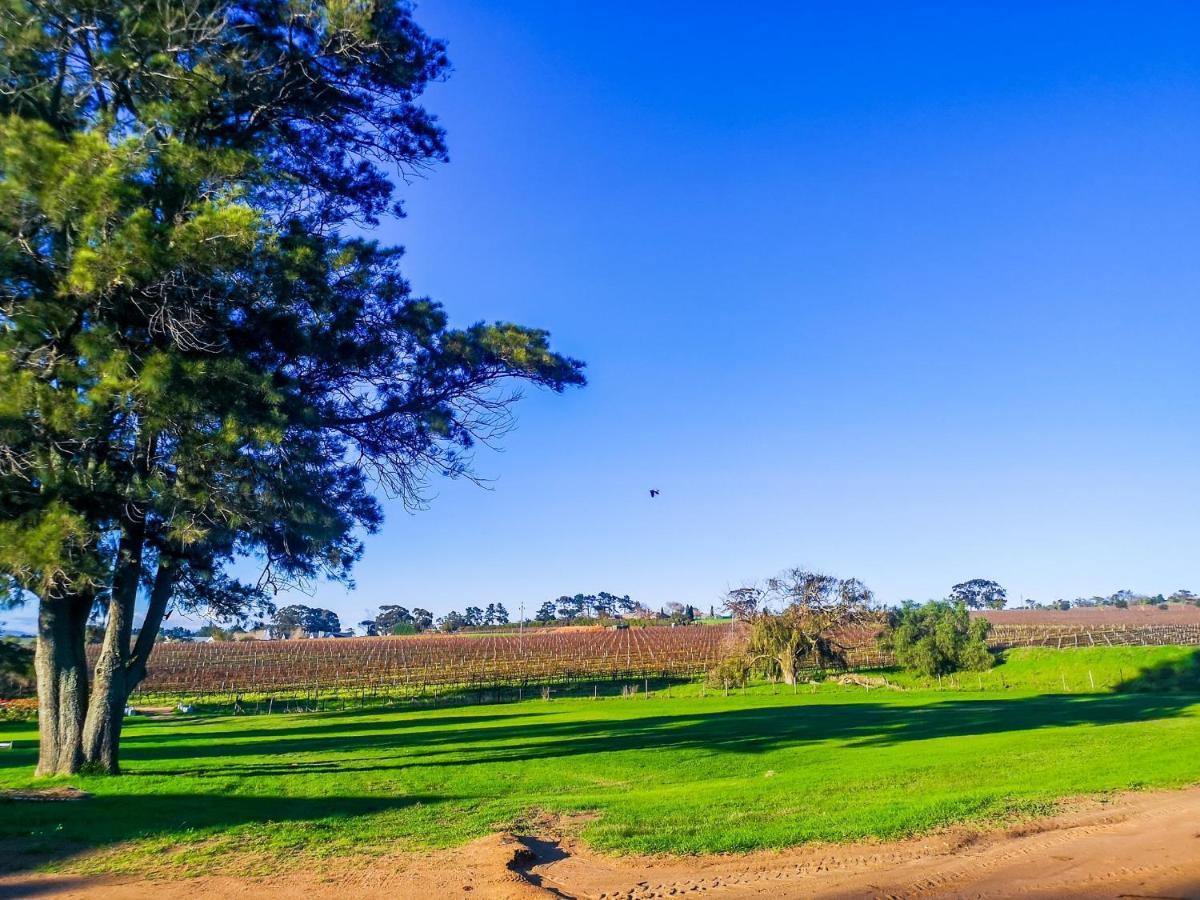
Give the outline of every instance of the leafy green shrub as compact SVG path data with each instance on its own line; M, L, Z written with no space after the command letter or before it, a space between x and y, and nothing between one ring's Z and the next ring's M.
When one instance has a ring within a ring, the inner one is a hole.
M881 648L893 652L898 665L927 676L937 676L960 670L982 671L992 667L993 658L987 647L986 639L991 627L989 622L982 618L971 619L964 604L945 601L930 601L922 606L910 601L889 615L888 627L880 639Z
M727 690L733 687L741 687L747 684L751 669L751 665L744 655L734 655L724 659L707 672L707 683L714 688Z

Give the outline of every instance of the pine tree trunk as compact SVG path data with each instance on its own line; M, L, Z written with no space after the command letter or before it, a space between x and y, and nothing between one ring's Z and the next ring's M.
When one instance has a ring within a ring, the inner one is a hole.
M114 774L119 773L119 741L128 691L125 674L130 651L135 603L139 584L146 526L144 519L125 522L123 529L108 607L108 616L102 648L94 669L91 694L84 727L82 746L85 765L92 771Z
M103 647L95 667L91 694L82 741L84 761L90 770L112 774L119 774L120 738L126 705L130 694L145 675L146 663L161 625L164 612L177 578L177 570L167 558L160 560L148 607L135 648L130 649L137 582L118 583L119 590L113 592Z
M39 708L39 757L36 772L38 776L75 774L83 763L82 737L88 694L88 680L85 650L86 624L92 601L91 595L57 600L45 599L39 603L38 638L35 659Z
M112 774L119 773L119 743L127 697L124 660L110 649L108 639L111 633L112 623L93 674L92 689L82 736L82 750L84 762L90 771Z

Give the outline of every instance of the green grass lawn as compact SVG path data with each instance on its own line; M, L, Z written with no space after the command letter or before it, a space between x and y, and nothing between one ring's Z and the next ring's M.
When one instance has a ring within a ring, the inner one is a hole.
M941 691L916 687L902 691L824 685L815 691L763 685L727 696L689 686L647 698L565 699L432 710L354 711L286 715L129 720L123 744L124 777L69 779L94 796L77 803L8 802L0 805L0 857L49 868L200 871L249 858L286 860L294 853L345 854L454 845L541 813L588 813L581 835L607 851L688 853L781 847L806 841L895 837L955 822L1043 812L1064 796L1142 787L1179 786L1200 781L1200 693L1187 690L1198 655L1193 647L1139 650L1013 651L982 684L971 674L944 683ZM0 756L0 787L29 787L35 755L34 725L0 724L0 739L15 739L17 748ZM80 855L121 846L121 853ZM1121 693L1100 687L1121 682Z

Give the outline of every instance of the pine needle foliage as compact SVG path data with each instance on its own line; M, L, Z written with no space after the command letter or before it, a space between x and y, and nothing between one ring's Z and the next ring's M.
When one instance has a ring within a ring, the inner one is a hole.
M86 0L5 0L0 6L0 594L39 601L44 740L52 749L43 771L73 771L83 760L114 771L113 716L142 675L160 622L172 609L189 608L227 619L265 610L275 588L323 577L346 581L362 551L360 536L381 524L376 486L419 508L430 475L472 476L471 450L508 430L518 382L560 390L583 383L582 364L551 350L547 332L500 321L454 328L439 304L413 294L400 269L401 251L360 236L382 216L400 212L393 182L446 158L443 130L418 102L425 86L448 72L444 45L423 32L402 0ZM89 695L108 695L84 727L76 720L89 692L81 658L83 623L96 604L108 608L108 632ZM261 575L246 582L232 575L232 562L255 559ZM135 642L133 610L140 595L149 607Z

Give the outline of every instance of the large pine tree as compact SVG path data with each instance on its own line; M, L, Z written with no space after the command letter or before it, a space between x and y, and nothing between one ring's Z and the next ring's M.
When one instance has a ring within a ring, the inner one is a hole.
M1 0L0 28L0 593L38 602L39 774L117 770L122 707L145 670L162 619L172 608L202 608L230 617L268 603L273 586L316 577L346 578L362 547L355 535L380 523L374 483L416 503L430 473L465 474L472 443L507 426L514 379L558 390L583 382L580 363L550 351L546 332L499 322L454 330L439 305L413 295L398 269L400 252L350 235L397 211L392 176L445 158L442 130L418 103L423 87L447 71L443 45L421 31L403 0ZM106 631L98 659L89 672L84 646L86 620L97 606L106 608ZM230 562L247 557L261 560L262 578L247 584L230 575ZM148 607L135 637L135 604L140 596Z

